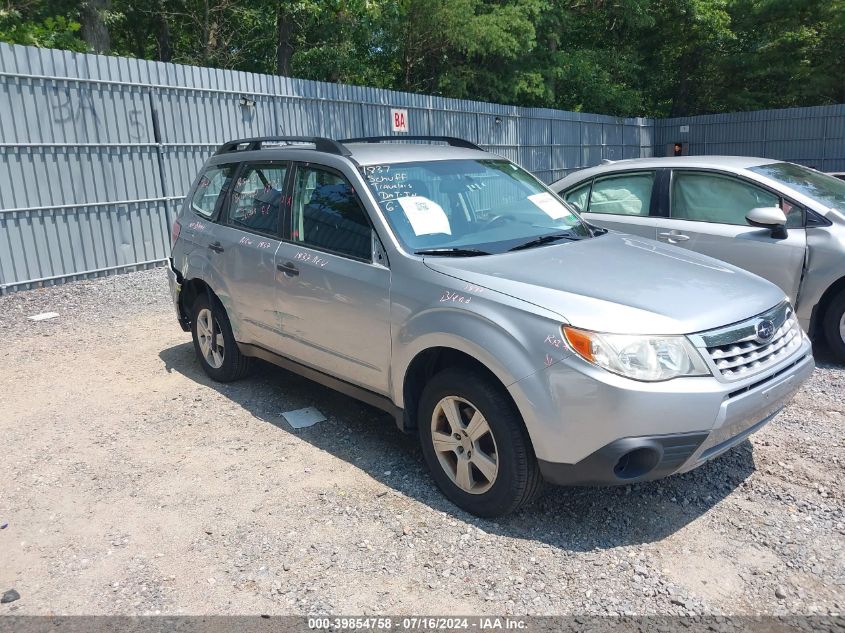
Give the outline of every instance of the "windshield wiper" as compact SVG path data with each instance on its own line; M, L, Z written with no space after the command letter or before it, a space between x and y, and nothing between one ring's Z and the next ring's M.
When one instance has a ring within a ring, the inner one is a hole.
M572 232L567 232L565 233L556 233L544 235L533 239L513 247L508 250L511 251L516 251L534 247L560 240L565 239L575 241L582 239L582 237Z
M448 256L471 256L490 255L491 253L478 249L470 248L461 248L446 247L442 248L434 248L422 249L414 251L416 255Z

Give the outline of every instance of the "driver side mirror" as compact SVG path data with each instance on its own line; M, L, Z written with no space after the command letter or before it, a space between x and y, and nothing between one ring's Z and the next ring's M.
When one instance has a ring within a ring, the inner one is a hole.
M576 212L580 214L583 213L583 210L579 204L574 202L567 202Z
M787 219L783 210L777 207L762 207L752 209L747 213L746 218L749 225L757 227L770 229L772 237L776 239L783 239L787 237L786 225Z

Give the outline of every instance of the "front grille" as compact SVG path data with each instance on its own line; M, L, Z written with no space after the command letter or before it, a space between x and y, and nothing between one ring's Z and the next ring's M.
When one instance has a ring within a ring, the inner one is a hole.
M787 302L761 315L739 324L701 335L714 368L726 380L737 380L758 374L788 357L800 347L802 339L801 329L791 307ZM757 326L764 321L772 321L774 332L771 338L762 341L758 335Z

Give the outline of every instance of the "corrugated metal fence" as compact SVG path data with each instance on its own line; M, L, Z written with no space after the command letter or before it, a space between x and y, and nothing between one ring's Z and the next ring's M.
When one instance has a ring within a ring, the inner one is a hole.
M517 162L548 181L606 158L637 157L652 150L651 121L550 110L530 109L262 75L1 44L0 49L0 243L0 292L155 265L168 257L169 226L181 199L203 161L223 142L234 138L274 134L319 135L337 138L390 134L390 107L407 108L410 134L454 135L472 140ZM251 108L240 105L242 95L256 102Z
M655 121L643 118L624 119L584 113L525 108L254 74L0 44L0 293L160 264L169 254L169 227L184 193L204 160L223 142L234 138L278 134L343 137L390 134L390 108L407 108L410 134L451 135L466 138L517 162L548 182L600 161L663 154L667 143L688 142L690 153L726 153L776 156L831 170L845 168L845 106ZM240 105L242 96L255 102L250 108Z
M664 155L677 142L685 143L685 151L692 155L737 155L765 157L799 163L824 171L845 171L845 104L838 105L771 110L656 120L654 128L655 142L655 155Z

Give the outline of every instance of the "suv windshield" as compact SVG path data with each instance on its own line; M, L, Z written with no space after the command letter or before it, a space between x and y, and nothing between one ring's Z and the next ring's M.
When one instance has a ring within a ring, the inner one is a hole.
M764 175L808 196L827 206L845 212L845 182L826 174L791 163L774 163L749 168L752 171Z
M362 166L362 170L372 192L393 230L403 244L412 251L429 251L438 249L445 254L482 254L502 252L551 234L564 238L577 239L591 236L588 228L573 211L545 189L533 176L503 158L488 160L449 160Z

